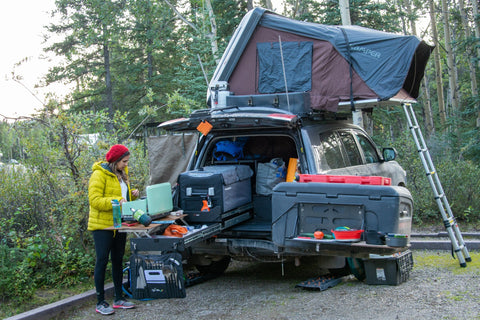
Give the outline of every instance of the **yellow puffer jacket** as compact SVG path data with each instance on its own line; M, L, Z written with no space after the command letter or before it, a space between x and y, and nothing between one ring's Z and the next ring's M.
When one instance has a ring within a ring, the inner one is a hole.
M122 199L121 188L118 178L110 169L107 162L103 161L95 163L92 167L93 172L90 178L88 190L89 201L90 207L88 223L88 230L98 230L113 226L113 218L111 201L115 199L119 200ZM130 185L128 185L128 200L132 199ZM128 175L128 168L125 168L125 171Z

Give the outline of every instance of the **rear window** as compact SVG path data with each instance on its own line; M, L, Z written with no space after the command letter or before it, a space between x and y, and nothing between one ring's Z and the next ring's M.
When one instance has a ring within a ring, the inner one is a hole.
M251 162L268 162L272 159L277 158L282 158L287 164L290 158L298 158L295 142L291 137L280 135L274 136L261 135L257 136L235 136L212 139L207 147L206 152L202 166L216 164L246 163Z

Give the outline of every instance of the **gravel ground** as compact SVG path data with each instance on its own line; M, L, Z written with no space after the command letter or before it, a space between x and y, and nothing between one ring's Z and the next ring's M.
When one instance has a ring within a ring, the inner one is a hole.
M129 310L119 310L109 319L173 319L177 320L248 319L333 319L409 319L480 319L480 292L479 287L480 267L473 262L466 268L460 268L455 259L446 265L413 268L408 281L397 286L379 285L368 285L364 282L360 282L351 276L344 277L342 282L336 286L324 291L312 291L294 287L299 283L310 278L319 277L318 270L306 265L296 267L291 264L285 264L285 274L283 277L280 264L233 262L224 275L218 278L187 288L187 297L183 299L161 299L146 301L136 301L138 308ZM102 319L106 316L95 314L93 302L66 314L63 319ZM419 259L428 253L422 251L414 251L414 260ZM435 254L449 256L448 252L442 251ZM428 251L430 255L436 252Z

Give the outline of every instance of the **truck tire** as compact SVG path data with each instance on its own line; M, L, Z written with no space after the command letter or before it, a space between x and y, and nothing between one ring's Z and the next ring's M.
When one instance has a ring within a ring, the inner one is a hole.
M347 262L346 261L346 265L343 267L342 268L328 269L330 275L334 276L335 278L339 278L345 276L347 276L351 274L351 271L349 266Z
M209 265L195 265L195 266L200 273L206 275L220 275L224 273L224 272L228 267L231 260L231 256L224 256L222 259L215 261L213 259Z

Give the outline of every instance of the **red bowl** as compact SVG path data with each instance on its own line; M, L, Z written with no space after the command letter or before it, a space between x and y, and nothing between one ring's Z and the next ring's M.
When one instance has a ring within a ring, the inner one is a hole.
M364 230L360 230L351 229L347 230L331 230L331 231L333 234L335 239L340 240L358 240L361 238L361 234L365 231Z

